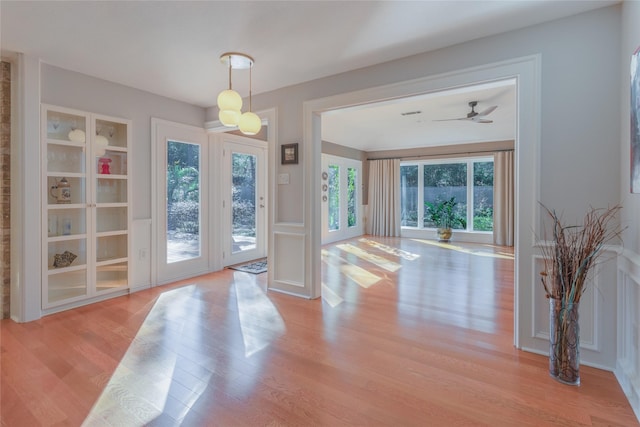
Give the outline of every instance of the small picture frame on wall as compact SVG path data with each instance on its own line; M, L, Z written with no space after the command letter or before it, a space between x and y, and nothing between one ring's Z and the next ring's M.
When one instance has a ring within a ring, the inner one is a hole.
M281 164L298 164L298 143L291 144L283 144L281 147Z

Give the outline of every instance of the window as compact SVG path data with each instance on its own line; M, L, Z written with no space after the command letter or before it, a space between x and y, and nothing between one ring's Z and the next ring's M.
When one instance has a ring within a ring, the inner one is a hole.
M167 246L166 263L172 263L200 257L201 253L201 215L200 182L201 171L200 160L200 148L199 144L173 141L168 141L167 145L166 206L167 223L166 236Z
M348 167L347 170L347 227L353 227L357 226L357 181L357 168Z
M424 218L424 208L425 202L433 202L448 200L454 197L457 203L456 208L457 213L467 219L467 231L491 232L493 228L493 158L475 158L458 160L436 161L402 162L400 171L401 183L401 223L402 227L423 228L434 228L434 224ZM462 229L460 225L455 228Z
M328 190L329 206L329 230L340 230L340 168L336 165L329 165L329 175L328 182L329 186Z

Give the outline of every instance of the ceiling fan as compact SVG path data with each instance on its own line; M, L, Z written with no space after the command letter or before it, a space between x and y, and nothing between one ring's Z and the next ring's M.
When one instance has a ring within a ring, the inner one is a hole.
M493 123L493 120L490 120L483 118L493 112L497 107L495 105L487 108L480 112L476 112L475 109L479 101L472 101L467 104L471 107L471 111L464 117L459 118L447 119L433 120L436 121L447 121L458 120L471 121L477 123Z

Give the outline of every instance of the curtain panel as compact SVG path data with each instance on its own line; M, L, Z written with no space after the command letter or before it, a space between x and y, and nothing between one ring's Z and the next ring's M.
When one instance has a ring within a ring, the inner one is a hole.
M514 223L515 214L514 171L514 151L503 151L494 154L494 228L493 232L494 240L494 244L505 246L514 246L514 241L515 230Z
M368 194L369 220L367 223L367 233L375 236L396 237L400 236L400 214L401 210L400 201L400 159L386 159L382 160L369 160L369 190Z

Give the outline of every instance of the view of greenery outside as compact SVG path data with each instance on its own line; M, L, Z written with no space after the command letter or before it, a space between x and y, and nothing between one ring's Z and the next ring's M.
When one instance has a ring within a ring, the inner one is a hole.
M454 197L457 204L454 210L460 215L466 218L467 202L467 162L463 163L437 164L427 164L423 165L423 180L424 202L436 203L441 201L448 200ZM436 227L436 225L424 218L424 227ZM461 224L457 224L452 228L462 229Z
M233 153L232 156L232 236L256 237L256 156L251 154Z
M477 231L493 231L493 190L494 168L493 162L474 162L473 210L473 229Z
M340 168L336 165L329 165L328 190L328 220L329 230L339 230L340 226Z
M190 255L199 256L200 226L200 198L199 189L200 167L200 146L193 144L173 141L169 141L167 147L167 241L168 247L186 241L191 241L191 247L197 247L197 253Z
M357 209L356 205L357 199L357 190L356 186L357 180L357 169L353 168L347 168L347 227L353 227L357 225Z
M419 192L423 193L423 202L435 202L447 200L454 196L457 203L456 212L467 219L467 229L475 231L493 231L493 161L489 161L485 158L477 160L462 160L444 164L424 162L402 164L400 168L401 214L401 226L405 227L428 228L435 228L435 225L423 218L422 225L419 220L419 216L424 214L424 206L418 206ZM467 205L472 202L473 218L467 218ZM467 187L467 181L473 179L472 186Z
M418 165L406 165L400 167L401 191L401 226L414 227L418 227Z

